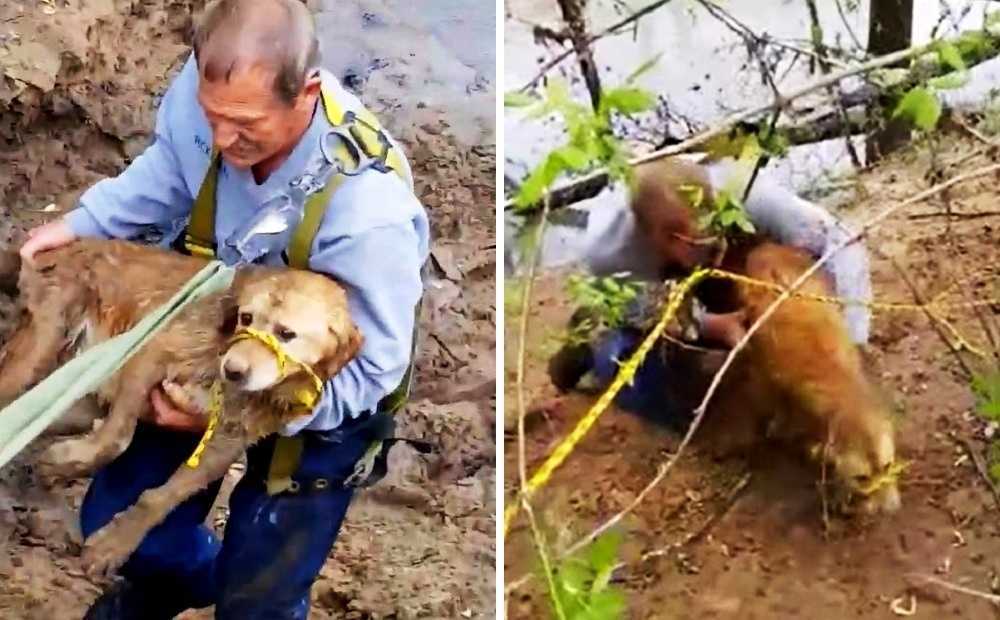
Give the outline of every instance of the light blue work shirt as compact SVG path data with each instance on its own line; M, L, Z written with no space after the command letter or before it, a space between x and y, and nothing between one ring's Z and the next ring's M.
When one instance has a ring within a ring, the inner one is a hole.
M379 401L398 386L410 361L415 308L423 292L421 269L429 253L428 215L408 184L395 174L369 170L346 180L333 195L313 244L309 262L310 270L331 276L345 287L352 316L365 340L358 356L328 382L312 416L284 430L289 435L303 429L326 430L339 426L345 418L374 410ZM166 245L183 229L210 163L212 136L211 128L197 100L198 73L193 53L165 94L158 111L154 142L118 176L100 181L83 194L78 207L66 215L66 221L77 236L134 239L154 234ZM286 189L289 181L300 174L318 151L320 138L331 128L320 104L305 134L284 163L259 186L248 169L241 170L221 162L216 195L216 242L219 247L262 203ZM345 110L359 110L362 104L328 72L322 72L323 84ZM279 247L259 261L268 264L282 264ZM406 175L410 179L410 167L403 156Z

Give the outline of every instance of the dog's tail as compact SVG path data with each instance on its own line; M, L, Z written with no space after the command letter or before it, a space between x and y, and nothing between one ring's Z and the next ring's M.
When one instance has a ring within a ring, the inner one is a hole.
M4 250L0 252L0 293L6 294L12 296L16 296L18 292L18 283L22 260L17 250Z

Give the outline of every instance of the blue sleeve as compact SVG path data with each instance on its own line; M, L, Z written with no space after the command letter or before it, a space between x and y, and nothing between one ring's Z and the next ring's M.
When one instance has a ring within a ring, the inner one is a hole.
M193 101L186 102L179 98L180 80L185 77L183 72L173 82L165 94L158 111L153 143L117 177L101 180L83 194L76 209L68 213L64 218L73 232L81 237L134 238L152 226L163 226L189 213L193 203L193 198L184 180L179 160L173 144L169 119L172 108L178 105L194 105Z
M817 256L823 256L853 236L853 232L829 212L818 205L804 200L781 187L762 178L753 187L746 203L746 209L751 220L760 231L779 242L801 248ZM867 251L862 240L857 240L836 252L823 267L834 279L836 296L856 303L845 306L844 314L850 336L855 343L867 343L870 331L870 309L864 304L871 301L872 293Z

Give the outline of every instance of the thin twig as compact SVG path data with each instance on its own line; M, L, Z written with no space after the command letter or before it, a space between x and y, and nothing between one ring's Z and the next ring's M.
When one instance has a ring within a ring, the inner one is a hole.
M519 334L515 385L517 396L518 420L518 465L520 485L523 490L527 484L525 436L524 425L526 410L526 402L524 386L527 332L529 319L531 298L537 265L540 259L543 236L547 225L549 210L548 194L546 193L541 217L532 247L532 253L529 259L528 270L525 276L521 304L521 315L519 319Z
M725 494L725 501L722 507L711 515L697 530L690 532L681 540L672 544L642 554L638 563L645 562L656 557L660 557L695 543L707 536L719 521L725 517L741 499L752 478L752 474L747 471ZM619 562L611 569L615 572L627 566L626 562ZM573 551L568 549L567 554Z
M669 3L672 0L658 0L650 4L602 31L581 42L588 47L597 41L638 20L652 12ZM565 59L574 52L577 48L572 48L559 54L543 66L535 77L521 87L521 91L527 90L534 86L538 81L544 77L546 73Z
M862 238L883 221L901 209L922 202L959 183L1000 171L1000 164L994 164L955 177L921 192L882 211L867 221L858 232L837 244L816 261L787 288L778 297L750 327L746 333L731 351L714 377L703 399L695 411L694 419L674 454L660 467L656 475L625 508L576 543L570 548L581 548L617 524L635 509L666 476L684 452L704 418L708 405L718 389L723 378L735 359L761 327L788 298L839 251Z
M952 439L962 446L972 460L977 471L990 490L999 511L1000 509L1000 490L991 478L983 460L979 453L968 439L955 437Z
M942 212L920 213L911 214L907 216L908 219L915 220L928 219L942 217L948 217L960 220L976 219L1000 216L1000 211L957 212L953 211L950 213Z
M931 326L952 353L959 364L966 373L966 377L971 379L973 372L969 366L962 357L959 349L945 334L937 316L925 305L925 300L913 280L893 256L886 256L907 287L911 292L917 304L920 305L924 313L930 321Z
M842 5L842 0L835 0L836 7L839 15L844 25L846 30L851 38L857 49L862 50L866 49L860 42L848 20Z
M1000 595L992 594L964 587L938 578L930 575L911 573L906 575L908 578L915 579L953 591L981 598L990 602L996 605L1000 605Z

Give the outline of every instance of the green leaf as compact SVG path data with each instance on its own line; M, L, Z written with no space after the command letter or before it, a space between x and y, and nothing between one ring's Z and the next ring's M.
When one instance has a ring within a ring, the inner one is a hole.
M949 90L959 88L963 86L967 83L969 78L967 72L954 72L928 80L928 85L938 90Z
M565 169L577 170L581 170L587 167L591 162L591 157L587 152L579 148L572 146L566 146L550 153L551 157L561 162L561 167Z
M988 13L984 21L984 26L1000 25L1000 11Z
M1000 463L994 463L989 466L988 471L991 479L995 482L1000 483Z
M692 208L696 209L700 208L704 201L704 189L701 185L691 184L683 184L678 187L678 191L681 192L684 197Z
M735 210L731 209L727 209L722 211L719 217L720 224L724 227L728 227L736 223L739 217L739 212Z
M595 540L591 545L588 551L588 558L591 566L599 570L613 566L616 562L618 549L621 541L621 534L613 530L604 534Z
M1000 372L996 372L992 374L984 376L980 375L975 376L972 381L972 388L977 401L977 413L988 420L996 421L1000 421Z
M513 91L504 94L504 107L526 107L538 102L538 99L530 94L517 91Z
M539 202L542 198L545 192L555 179L556 174L553 173L554 168L548 165L551 158L546 158L545 162L534 170L525 180L521 186L518 193L515 197L515 206L519 208L526 208Z
M626 77L625 82L629 84L633 83L636 79L653 68L659 61L663 55L663 51L649 60L643 63L634 71L630 75Z
M936 47L939 59L942 63L947 65L957 71L963 71L966 67L961 55L956 47L947 41L942 40L938 42Z
M648 110L655 105L656 99L650 92L634 87L623 87L606 91L601 99L600 106L603 110L615 110L624 114L634 114Z
M901 117L909 121L915 126L925 131L929 131L935 127L941 115L941 104L933 94L924 87L916 87L911 90L901 99L893 113L893 118Z
M750 234L754 234L756 230L752 222L741 212L739 217L736 221L737 226L744 232Z

